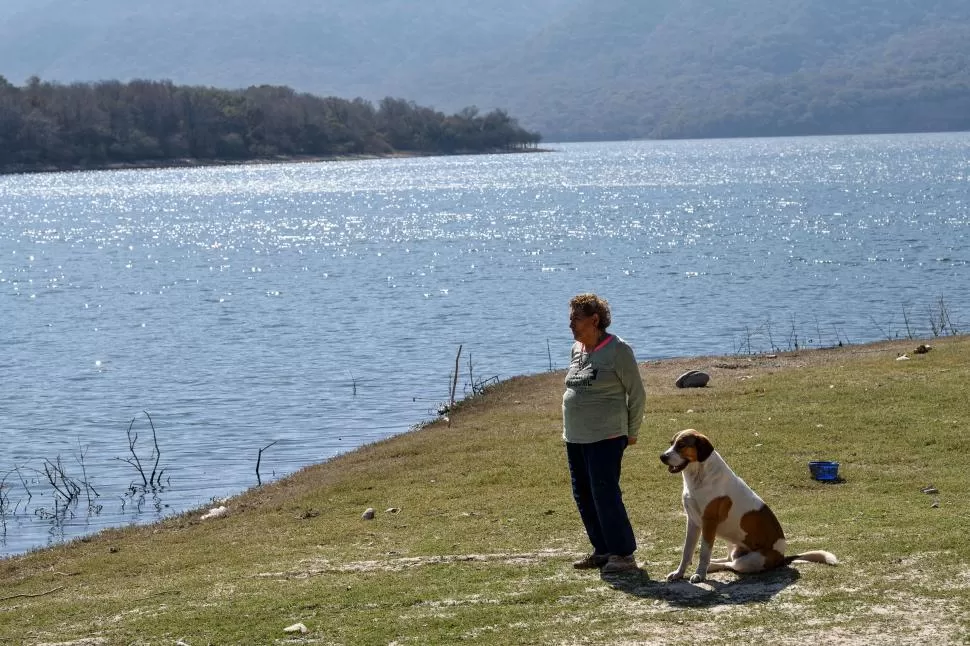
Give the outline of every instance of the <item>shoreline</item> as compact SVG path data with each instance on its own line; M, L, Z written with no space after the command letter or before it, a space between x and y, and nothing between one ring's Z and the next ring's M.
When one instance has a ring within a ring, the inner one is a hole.
M815 347L773 352L766 351L748 354L702 354L639 359L637 363L645 382L650 378L662 380L663 386L654 390L655 396L709 389L679 389L674 386L677 376L689 370L699 370L709 373L714 381L731 378L747 369L769 374L781 371L814 367L840 357L894 352L898 355L911 351L916 345L956 343L969 338L969 333L934 337L918 337L911 339L887 339L851 344ZM547 386L559 389L565 368L513 375L490 385L479 394L471 394L455 401L453 407L435 417L419 422L398 433L349 448L320 462L308 464L278 478L228 494L221 503L230 505L263 489L279 487L282 483L342 460L353 460L358 454L366 454L390 442L399 441L441 424L450 428L454 417L489 405L490 395L495 391L510 388L520 389L522 383L533 384L538 391ZM85 543L102 534L120 531L129 526L147 528L161 526L176 519L198 515L214 505L206 503L198 506L185 508L157 518L125 524L104 526L90 533L72 537L59 542L33 546L24 551L0 555L0 563L34 553L59 549L78 542Z
M826 630L849 646L868 646L881 633L897 644L956 643L970 634L970 580L952 567L969 559L960 495L965 480L961 464L951 457L970 443L963 388L970 363L970 334L930 338L932 353L912 354L920 340L910 338L766 355L686 356L638 362L650 399L641 440L624 460L624 497L636 534L638 571L620 577L573 569L569 562L585 553L587 543L570 492L560 430L562 370L509 379L456 407L449 420L373 443L221 502L219 513L186 512L146 526L127 526L0 561L0 634L13 643L49 644L314 642L360 644L473 642L485 646L570 643L578 620L589 626L589 644L652 643L671 634L672 622L696 625L711 645L736 644L756 625L766 643L812 643ZM824 548L838 555L841 567L796 564L754 577L717 572L701 583L665 582L683 547L682 485L656 459L672 433L687 426L708 434L731 465L776 510L793 550ZM842 480L832 485L813 481L806 463L819 457L839 461ZM711 368L709 387L678 389L672 380L684 365ZM691 644L691 635L670 643Z
M145 160L129 162L114 162L102 164L46 164L10 166L0 167L0 176L105 171L136 170L185 169L236 166L259 166L266 165L395 159L426 157L451 157L502 154L526 154L555 152L554 149L537 147L532 149L516 150L471 151L450 153L438 152L418 152L398 151L387 153L366 153L342 155L294 155L240 159L216 159L176 158L161 160Z

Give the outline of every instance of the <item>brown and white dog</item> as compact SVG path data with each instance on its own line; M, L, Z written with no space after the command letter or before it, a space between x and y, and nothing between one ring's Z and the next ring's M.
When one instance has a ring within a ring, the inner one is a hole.
M693 429L686 429L675 435L669 448L659 457L671 473L683 473L683 504L687 517L687 527L681 562L676 570L667 575L667 581L681 580L690 562L699 538L701 542L697 571L689 580L693 583L703 581L708 573L729 570L738 573L754 573L799 561L807 561L836 565L837 557L826 551L813 551L785 557L786 543L781 525L772 511L748 485L731 470L706 437ZM721 537L730 543L729 557L711 560L712 548L716 537Z

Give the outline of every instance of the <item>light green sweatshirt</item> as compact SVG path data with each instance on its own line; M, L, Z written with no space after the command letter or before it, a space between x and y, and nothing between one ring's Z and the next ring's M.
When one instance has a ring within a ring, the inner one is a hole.
M565 380L566 388L563 397L563 436L566 442L585 444L624 435L635 438L638 434L644 412L646 395L632 347L618 337L611 335L591 352L585 352L582 343L576 342L572 345L570 365Z

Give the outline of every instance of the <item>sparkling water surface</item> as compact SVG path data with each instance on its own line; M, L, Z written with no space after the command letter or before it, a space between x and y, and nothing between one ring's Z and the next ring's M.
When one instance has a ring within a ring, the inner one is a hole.
M595 291L611 300L615 332L632 343L640 360L672 356L740 353L855 343L907 335L930 336L944 306L953 329L970 328L970 134L571 144L551 145L552 153L0 176L0 438L0 557L123 524L143 522L197 507L256 485L256 463L260 448L263 483L430 419L448 398L456 352L463 345L459 395L474 381L564 368L570 342L567 302L577 292ZM63 510L46 474L57 462L74 481L87 479L100 495ZM132 464L127 430L137 433L136 452L151 472L152 424L158 436L162 488L145 491Z

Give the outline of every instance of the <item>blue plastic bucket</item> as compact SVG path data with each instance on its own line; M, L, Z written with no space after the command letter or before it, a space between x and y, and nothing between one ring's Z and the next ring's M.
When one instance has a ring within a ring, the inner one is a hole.
M812 478L819 481L828 482L835 481L839 479L838 473L839 463L832 461L809 461L809 467Z

